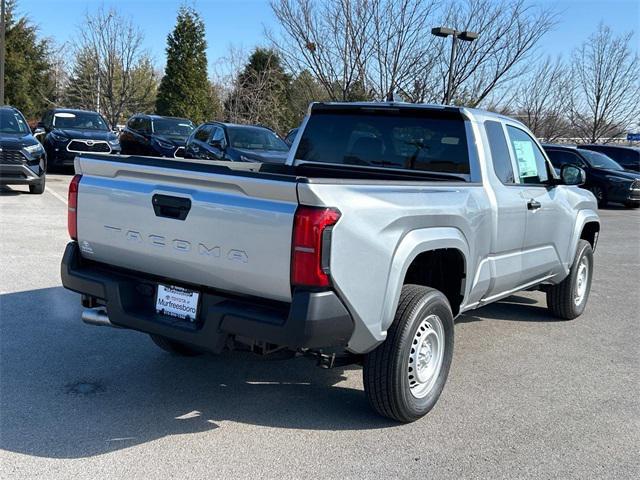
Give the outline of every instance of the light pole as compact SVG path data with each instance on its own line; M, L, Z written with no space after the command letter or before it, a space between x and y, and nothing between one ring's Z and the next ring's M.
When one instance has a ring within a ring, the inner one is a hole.
M445 93L444 103L449 104L451 99L453 79L453 69L456 57L457 39L471 42L478 38L478 34L470 31L457 31L453 29L445 27L436 27L431 30L432 34L439 37L445 37L452 36L452 43L448 73L447 87Z

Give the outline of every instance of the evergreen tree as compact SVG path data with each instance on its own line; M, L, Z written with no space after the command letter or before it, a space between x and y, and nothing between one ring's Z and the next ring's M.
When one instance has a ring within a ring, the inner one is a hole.
M277 53L270 49L256 48L250 56L247 63L237 76L235 80L233 89L226 103L227 116L234 121L246 123L257 123L266 125L280 132L286 131L291 122L288 107L288 99L291 79L284 69Z
M6 27L5 37L6 43L5 78L5 103L12 105L20 109L28 119L36 119L49 106L54 95L55 84L50 57L50 52L45 41L38 38L36 26L30 22L26 16L16 18L15 8L16 4L15 0L9 0L6 5L5 17Z
M212 96L214 91L211 87L207 74L207 64L205 30L204 24L198 13L190 7L182 6L178 13L176 25L172 33L167 36L167 58L165 74L161 81L156 101L156 109L159 114L184 117L188 118L198 123L209 119L214 112L216 103Z

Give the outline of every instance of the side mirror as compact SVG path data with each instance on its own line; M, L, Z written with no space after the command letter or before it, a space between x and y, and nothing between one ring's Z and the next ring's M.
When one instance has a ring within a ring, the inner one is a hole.
M586 174L584 170L580 167L575 165L571 165L567 164L562 167L560 175L563 185L583 185L586 181Z

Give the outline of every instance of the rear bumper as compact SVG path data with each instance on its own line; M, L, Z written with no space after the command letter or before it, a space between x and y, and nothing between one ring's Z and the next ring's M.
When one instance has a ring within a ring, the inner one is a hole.
M196 286L185 286L201 292L198 320L193 323L155 313L155 299L158 283L172 284L176 282L84 260L80 255L77 241L67 244L61 266L62 283L66 288L96 299L106 307L110 322L115 325L165 337L216 352L223 350L228 336L237 336L292 348L322 348L346 346L355 327L347 309L334 292L295 291L291 304L244 297L238 297Z

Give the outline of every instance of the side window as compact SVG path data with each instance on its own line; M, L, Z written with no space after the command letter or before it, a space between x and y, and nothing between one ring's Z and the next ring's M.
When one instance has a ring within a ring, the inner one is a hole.
M533 139L525 132L518 128L508 125L507 128L508 134L515 157L519 177L522 184L541 184L548 180L548 175L546 160L543 154Z
M209 135L212 129L212 125L202 125L196 132L194 136L195 139L203 142L207 142L209 137Z
M226 143L225 140L224 130L222 128L218 127L214 127L213 132L211 136L211 142L216 141L221 143L222 144Z
M572 152L561 150L556 150L550 149L546 151L554 167L559 168L567 164L582 166L584 165L583 161L579 158L580 157Z
M45 128L50 129L52 126L53 111L50 110L45 113L43 117L43 121Z
M501 123L494 121L485 121L484 123L492 158L494 171L496 175L503 184L515 184L515 179L511 158L509 153L508 146Z
M150 119L146 118L141 118L140 122L141 126L140 131L143 133L147 133L147 134L151 133L151 123Z
M127 124L128 128L135 131L139 130L139 119L138 117L134 117L130 119Z

